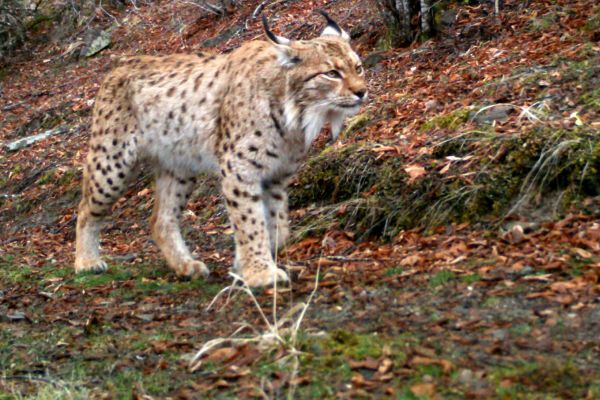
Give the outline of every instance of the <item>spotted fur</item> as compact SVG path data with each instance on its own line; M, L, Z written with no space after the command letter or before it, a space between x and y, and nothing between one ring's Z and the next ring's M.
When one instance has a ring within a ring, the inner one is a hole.
M346 33L329 25L320 37L312 40L292 41L272 34L265 23L267 41L250 41L231 53L222 55L174 55L161 57L145 56L129 58L107 76L98 93L94 109L89 151L84 169L83 191L78 213L75 270L103 272L107 267L99 254L99 237L101 222L110 212L113 205L124 193L128 180L143 159L156 170L156 198L151 219L152 235L171 268L179 275L189 277L206 276L208 271L204 263L193 258L185 244L179 228L179 217L187 202L200 172L213 171L220 175L223 193L235 235L237 272L252 286L268 285L275 280L288 280L286 273L275 266L274 255L286 240L289 231L286 187L323 125L330 122L334 139L339 132L346 117L357 112L366 97L366 88L359 56L351 49Z

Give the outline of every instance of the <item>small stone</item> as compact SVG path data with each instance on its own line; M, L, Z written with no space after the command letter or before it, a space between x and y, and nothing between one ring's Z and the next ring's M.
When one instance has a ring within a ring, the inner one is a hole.
M464 385L469 385L474 379L474 374L472 370L468 369L461 369L458 374L457 378L458 382Z
M440 105L438 101L434 99L433 99L425 102L425 112L436 111L438 111L440 107Z

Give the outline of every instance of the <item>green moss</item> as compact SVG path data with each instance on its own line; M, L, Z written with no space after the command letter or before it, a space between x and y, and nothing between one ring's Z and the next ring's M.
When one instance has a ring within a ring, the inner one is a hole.
M73 280L74 283L80 285L84 287L92 287L96 286L107 285L115 281L122 281L130 279L132 277L132 273L126 270L119 270L114 268L110 268L107 272L98 274L91 272L86 272L77 274Z
M377 359L383 356L385 347L389 349L393 363L398 366L404 365L407 360L406 349L407 342L400 336L392 337L351 332L342 330L332 331L327 337L300 337L300 342L302 354L300 358L300 374L310 377L310 383L302 386L297 389L298 398L315 398L315 396L331 399L336 398L336 393L346 390L346 385L350 384L353 372L348 363L353 360L357 361L364 360L368 358ZM272 371L275 366L271 366L267 371Z
M341 201L360 195L360 192L369 189L376 179L376 161L369 147L362 148L356 145L345 146L341 151L327 150L308 161L299 177L291 195L290 202L292 206L327 200L334 202Z
M483 307L493 308L501 302L501 299L497 297L493 296L489 296L483 303Z
M465 275L461 277L461 281L467 284L471 284L481 280L481 277L477 274L468 274L470 275Z
M0 82L4 80L6 77L10 76L10 70L8 66L4 66L0 67Z
M597 12L591 15L586 22L587 23L583 26L583 30L587 32L598 32L600 29L600 11L597 11Z
M21 264L15 263L14 257L10 255L5 256L0 257L0 282L4 283L7 287L8 286L19 283L28 283L31 279L33 274L32 270L29 266Z
M544 31L549 29L555 26L559 21L559 16L554 13L548 13L548 14L532 19L530 23L530 27L532 31Z
M404 272L404 268L400 267L393 267L386 270L384 275L387 277L398 275Z
M438 129L456 130L460 126L469 120L471 113L471 108L461 108L447 114L434 117L429 120L423 124L420 128L421 132L427 132L437 128Z
M344 138L353 133L362 129L366 127L371 120L371 115L365 112L365 113L358 114L348 120L344 129L340 134L340 138Z
M37 185L38 184L42 185L50 182L53 180L56 169L52 168L44 173L37 181Z
M523 398L522 396L533 391L538 395L544 395L554 396L551 398L563 398L563 396L570 398L585 398L588 392L589 384L585 376L572 362L559 360L546 360L542 363L521 363L497 369L490 374L491 380L497 384L506 379L511 382L510 386L498 386L497 395L503 398Z
M455 278L455 273L451 271L447 270L442 270L430 278L429 282L430 286L435 287L442 286L446 284Z
M600 195L600 138L597 130L585 125L571 129L557 130L542 126L520 134L500 135L487 131L475 131L455 134L433 148L432 156L423 156L419 163L425 167L428 174L409 184L405 170L406 162L401 156L383 158L376 150L378 144L351 145L339 150L330 150L310 160L300 172L297 185L291 189L291 208L311 206L297 231L303 233L317 233L335 226L352 230L362 236L375 235L390 238L400 229L465 222L491 223L505 215L513 208L532 205L541 210L546 202L547 208L560 212L586 197ZM444 175L438 174L438 165L448 163L447 156L475 158L470 163L457 163ZM549 203L553 198L560 199L560 203ZM460 169L467 164L470 170ZM468 182L460 176L469 176Z
M341 353L347 358L358 360L364 359L368 357L373 358L377 358L381 356L382 352L383 341L379 336L371 334L356 334L345 331L339 330L331 333L330 337L325 346L330 349L335 353Z
M72 168L65 171L60 178L59 177L58 183L62 186L72 183L74 179L80 180L80 173L76 168Z

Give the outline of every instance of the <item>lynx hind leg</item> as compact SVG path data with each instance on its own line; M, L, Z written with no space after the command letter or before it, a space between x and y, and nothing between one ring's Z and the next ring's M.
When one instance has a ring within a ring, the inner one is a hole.
M110 205L98 204L99 200L95 197L90 180L90 174L84 169L84 177L82 199L80 202L77 215L76 238L76 251L74 267L77 273L88 271L97 273L104 272L107 268L107 264L100 258L99 247L99 236L103 217L106 213Z
M103 220L110 214L113 205L124 192L134 164L134 152L129 149L130 145L127 141L120 140L105 136L104 140L93 140L84 170L82 190L82 199L79 205L76 232L76 245L75 268L76 272L90 271L95 272L104 272L107 268L107 264L100 258L99 247L99 236Z
M124 92L119 97L114 87L124 85L123 78L110 77L105 82L98 95L98 99L94 110L89 151L84 168L84 174L82 188L82 199L79 205L76 233L76 244L75 267L76 272L90 271L101 272L107 269L106 263L101 260L99 252L99 237L102 221L110 213L112 206L125 190L127 181L136 162L137 154L136 150L138 127L134 116L126 113L128 107ZM104 98L110 90L112 102Z
M181 214L194 187L196 181L195 177L177 177L167 172L161 172L156 181L156 196L154 208L151 220L153 238L165 257L169 266L178 276L190 278L208 277L209 271L204 263L193 258L187 247L180 231L179 220Z

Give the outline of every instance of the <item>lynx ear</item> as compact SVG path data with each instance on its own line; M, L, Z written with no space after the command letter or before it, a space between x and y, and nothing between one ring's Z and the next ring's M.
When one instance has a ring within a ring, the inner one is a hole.
M266 16L263 13L262 17L262 21L265 34L269 42L276 48L278 55L278 59L279 63L283 66L291 66L297 64L300 60L300 59L291 45L292 41L284 37L279 36L274 34L269 28Z
M315 10L320 14L326 19L327 25L321 34L321 36L337 36L347 41L350 41L350 37L347 32L340 28L339 25L324 11L319 9Z

